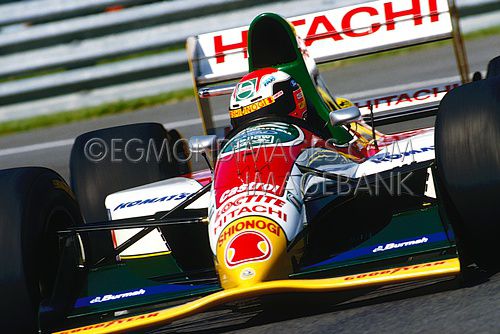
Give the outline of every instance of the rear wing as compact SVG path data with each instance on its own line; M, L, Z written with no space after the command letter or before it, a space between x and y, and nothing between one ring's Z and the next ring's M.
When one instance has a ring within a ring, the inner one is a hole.
M382 125L435 115L438 109L439 103L446 93L460 85L461 81L453 81L442 83L436 82L431 85L382 95L375 97L354 100L352 101L360 110L364 120L368 121L372 119L372 111L373 115L374 123L378 125Z
M345 7L293 17L287 20L295 27L296 35L303 40L304 51L317 64L430 42L452 38L457 66L462 83L468 82L469 70L464 45L462 39L454 0L376 0ZM238 79L248 72L248 53L247 46L248 26L204 34L188 38L187 43L188 60L193 79L195 94L204 129L207 134L214 128L212 113L208 99L215 96L230 94L234 85L226 82Z

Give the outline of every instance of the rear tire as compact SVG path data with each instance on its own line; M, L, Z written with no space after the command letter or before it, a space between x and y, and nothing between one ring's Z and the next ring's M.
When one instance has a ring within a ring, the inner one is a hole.
M78 206L69 187L61 177L55 172L45 168L28 167L4 170L0 171L0 267L0 288L2 295L0 302L0 328L7 332L14 333L33 333L37 331L38 327L37 315L40 302L51 295L55 282L59 261L59 249L56 231L71 226L82 224L82 220ZM68 291L68 300L72 292Z
M182 175L186 174L191 173L191 165L189 160L190 156L190 152L188 143L176 129L171 129L173 130L168 130L168 136L170 137L171 143L173 143L172 149L178 159L176 166L178 175Z
M105 204L105 198L111 193L177 176L189 171L189 167L184 163L177 163L178 152L174 153L174 147L179 150L184 150L183 145L174 145L175 141L181 137L175 129L169 132L159 123L139 123L103 129L86 133L77 137L71 152L70 163L71 185L79 201L84 217L87 222L103 221L108 219ZM164 142L168 151L160 152ZM153 151L151 146L157 150L158 155Z
M500 235L500 206L498 200L500 192L500 76L464 85L449 92L441 102L436 120L435 139L438 186L442 204L458 236L466 251L478 265L488 270L496 270L499 266L497 242Z
M494 58L488 63L487 74L486 78L492 78L498 76L500 76L500 56L496 56L498 57Z
M105 205L105 200L108 195L115 192L166 179L190 172L190 168L186 158L180 153L186 154L187 144L182 142L175 144L181 137L176 130L167 131L160 123L139 123L102 129L86 133L77 137L71 152L70 163L71 185L79 202L86 222L101 222L109 219ZM98 232L90 234L88 252L91 263L98 261L103 254L109 254L113 248L110 232Z

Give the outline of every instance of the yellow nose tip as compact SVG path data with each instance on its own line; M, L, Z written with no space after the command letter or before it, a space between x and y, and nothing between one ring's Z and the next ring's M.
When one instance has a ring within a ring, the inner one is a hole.
M216 249L217 267L221 284L224 289L247 286L264 281L287 278L292 271L292 265L286 249L287 244L285 234L279 225L269 218L257 216L250 216L235 220L227 225L221 233L218 240Z

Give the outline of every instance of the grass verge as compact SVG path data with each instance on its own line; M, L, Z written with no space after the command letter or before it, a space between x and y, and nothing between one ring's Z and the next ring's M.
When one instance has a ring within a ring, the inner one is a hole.
M101 116L134 111L139 109L168 103L172 103L193 97L193 90L190 88L177 91L146 97L123 101L123 100L97 106L28 118L0 123L0 136L40 128L96 118ZM324 70L370 60L381 57L397 55L420 51L432 47L445 45L452 43L449 41L442 41L433 43L415 46L407 48L372 54L355 58L337 61L329 64L320 65L320 70ZM500 34L500 25L464 35L465 40L470 40L487 37L494 35Z
M93 107L89 107L75 110L37 116L24 119L9 121L0 123L0 136L28 130L74 122L76 121L92 119L105 115L109 115L127 112L131 112L146 107L150 107L167 103L172 103L191 98L193 97L193 90L190 88L173 92L165 93L153 96L139 98L126 101L122 100Z

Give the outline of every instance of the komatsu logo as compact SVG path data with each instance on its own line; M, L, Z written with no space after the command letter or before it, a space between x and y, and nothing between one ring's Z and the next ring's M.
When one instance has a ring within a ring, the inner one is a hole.
M371 162L379 164L379 163L386 162L391 162L391 161L400 159L422 153L435 150L434 146L429 146L427 147L423 147L418 149L414 149L402 152L392 153L386 152L373 156L370 160Z
M422 244L428 242L429 239L426 237L422 237L422 238L414 240L404 242L396 243L390 243L376 247L372 252L375 253L377 252L400 248L410 246Z
M170 195L162 197L145 199L121 203L121 204L117 205L113 211L119 210L120 209L129 208L134 206L154 203L171 201L175 201L182 200L188 197L192 193L182 193L178 194Z
M115 300L131 297L138 296L145 294L147 292L143 289L138 290L114 295L112 294L105 295L101 297L100 295L96 297L90 301L90 304L99 303Z

